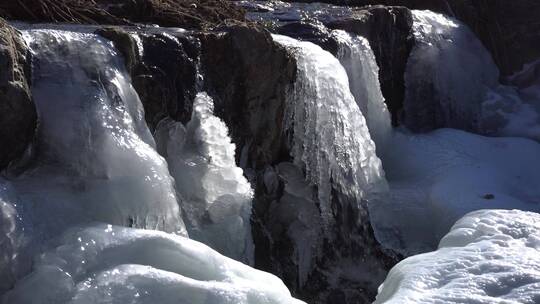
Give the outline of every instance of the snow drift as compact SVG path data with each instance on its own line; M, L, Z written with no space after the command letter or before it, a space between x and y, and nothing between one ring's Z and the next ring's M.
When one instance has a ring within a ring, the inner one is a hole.
M482 210L468 214L456 223L451 230L440 242L439 249L433 252L417 255L406 259L394 267L381 287L375 303L532 303L540 303L540 214L515 210Z

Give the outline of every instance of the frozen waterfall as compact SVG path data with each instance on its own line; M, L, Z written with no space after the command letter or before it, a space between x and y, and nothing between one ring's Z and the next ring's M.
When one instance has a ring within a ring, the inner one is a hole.
M436 128L445 127L457 128L481 133L487 135L525 137L540 141L540 91L536 85L521 88L499 84L499 71L487 50L468 27L457 20L429 11L413 11L413 29L415 44L408 61L405 78L406 91L402 121L414 131L429 131Z
M251 262L253 258L250 220L253 192L249 183L243 175L243 170L235 165L235 147L228 134L228 129L224 122L213 115L213 100L205 93L199 93L194 101L192 118L185 128L181 123L166 119L159 123L155 134L159 152L166 157L170 167L171 173L175 178L177 190L181 194L183 208L190 237L209 245L221 253L235 259Z
M379 80L379 68L372 50L367 39L360 36L355 36L339 29L332 31L333 38L335 38L339 45L337 57L345 69L349 79L349 87L362 113L366 120L371 137L376 145L378 155L385 150L392 131L390 114L384 100L381 90Z
M3 182L2 190L3 217L9 217L8 237L13 240L26 240L11 256L18 260L30 246L38 248L48 239L57 235L70 226L96 221L101 221L113 224L161 230L179 234L186 234L173 185L166 162L154 149L155 144L143 118L143 111L137 94L131 85L120 57L108 42L93 34L44 29L40 30L25 30L23 34L33 53L33 85L32 90L39 114L39 123L37 139L25 163L19 165L25 167L26 172ZM0 274L2 283L12 282L16 268ZM23 267L30 261L14 261L13 265Z
M353 209L362 210L366 207L360 205L362 201L376 200L387 188L381 163L375 152L375 144L371 139L365 119L349 88L349 81L345 70L336 58L313 43L300 41L284 36L274 35L274 40L292 50L297 60L298 74L287 110L286 129L291 132L292 150L291 154L297 166L305 169L307 181L317 186L321 212L325 225L333 223L333 214L339 213L336 209L347 210L346 206L332 206L332 192L334 189L345 196L339 203L343 204L348 201Z
M430 11L413 11L413 30L415 45L409 57L405 76L406 94L405 94L403 119L406 125L414 131L427 131L441 127L449 127L473 130L478 128L481 104L489 88L497 85L499 73L489 53L468 27L453 19Z

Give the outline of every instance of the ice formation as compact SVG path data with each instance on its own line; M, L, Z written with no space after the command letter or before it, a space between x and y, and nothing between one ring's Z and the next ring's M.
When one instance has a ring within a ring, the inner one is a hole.
M207 246L181 236L188 235L181 216L190 221L188 227L195 237L202 239L231 256L250 262L252 251L249 222L252 194L251 187L235 164L234 146L230 141L225 124L212 114L212 100L205 94L199 94L194 103L193 117L186 127L179 123L163 121L156 134L158 148L144 121L144 113L137 94L131 85L121 58L109 42L84 30L24 29L23 34L33 53L33 93L40 119L36 141L25 160L5 173L8 177L0 179L0 291L2 303L145 303L298 303L279 279L221 255ZM176 196L176 189L167 164L155 149L163 153L171 163L170 170L174 175L181 198ZM182 214L179 203L186 212Z
M182 198L182 207L185 213L186 223L190 237L205 243L221 253L233 258L251 262L253 254L250 223L251 205L253 194L250 184L243 175L243 170L235 165L235 147L228 134L228 129L224 122L217 117L213 115L213 100L205 93L199 93L195 99L191 121L184 127L181 123L166 119L159 123L155 134L159 152L165 156L169 164L171 173L175 179L177 190Z
M128 226L157 229L180 234L186 233L166 162L155 152L153 139L143 119L143 110L137 95L130 83L120 57L108 42L92 34L85 33L43 29L22 31L33 53L33 93L39 116L38 138L25 162L19 165L26 171L20 175L8 176L9 180L2 180L0 191L2 230L7 232L8 242L1 242L10 249L2 250L2 259L6 259L5 253L11 252L9 269L0 269L1 286L8 286L29 266L32 250L39 250L45 241L57 235L70 226L96 221Z
M391 131L391 125L390 114L387 108L380 88L379 77L379 69L372 50L367 39L360 36L354 36L342 30L334 30L331 35L335 38L339 45L337 57L345 69L348 76L350 89L362 113L366 120L368 128L372 138L376 145L378 156L380 151L385 151Z
M540 303L540 214L515 210L482 210L468 214L456 223L448 234L441 240L438 250L405 259L394 267L381 287L375 303L478 303L532 303Z
M274 40L292 50L297 62L298 74L287 110L286 128L291 134L292 145L291 152L295 165L305 169L307 181L317 186L321 212L325 226L332 223L332 209L331 198L333 189L347 197L355 209L363 209L358 205L362 200L369 201L377 199L379 195L387 190L381 163L375 152L375 145L370 136L365 119L350 90L348 78L345 70L336 58L313 43L299 41L285 36L273 35Z
M499 72L489 53L468 27L456 20L430 11L413 11L413 29L415 44L408 61L405 78L406 88L403 119L407 125L415 131L426 131L441 127L459 128L488 135L525 137L540 141L540 92L538 85L532 84L530 86L518 88L498 83Z
M292 298L287 288L277 277L250 267L221 255L205 245L183 237L158 231L145 230L100 224L87 227L70 229L57 242L57 247L52 248L37 258L32 273L18 282L14 289L3 296L3 304L51 304L129 303L138 304L210 304L269 304L304 303Z
M54 30L26 30L24 36L32 50L34 58L34 83L32 89L40 120L34 154L29 162L31 167L24 175L13 180L13 185L20 200L24 202L26 221L31 222L39 233L53 229L63 229L68 224L97 220L116 224L164 230L177 233L185 233L173 186L166 163L155 150L155 143L145 123L143 109L137 94L131 85L122 61L110 43L92 34Z
M537 185L540 178L540 164L537 159L540 154L540 144L527 139L513 138L491 138L451 129L442 129L426 134L413 135L396 131L391 143L392 148L385 160L385 172L390 185L391 199L370 206L370 214L379 240L407 255L432 250L456 220L472 210L491 208L540 211L540 190Z
M406 92L404 103L404 121L415 130L423 131L439 127L449 127L475 130L478 126L478 116L480 112L482 102L488 89L497 85L499 73L490 55L481 43L469 29L458 21L430 11L413 11L413 29L415 45L410 55L405 76Z

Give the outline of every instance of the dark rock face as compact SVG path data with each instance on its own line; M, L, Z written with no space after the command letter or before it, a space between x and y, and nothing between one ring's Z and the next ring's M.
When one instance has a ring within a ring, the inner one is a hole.
M273 42L270 33L259 28L243 26L235 26L225 29L223 33L210 33L201 35L202 47L202 55L201 60L203 74L205 78L205 89L214 97L215 113L227 123L233 140L237 146L236 154L240 164L245 168L261 169L267 164L273 164L288 157L282 123L286 97L290 86L293 82L296 69L296 65L294 60L285 49Z
M355 10L351 16L331 23L327 25L329 28L340 29L363 36L369 41L376 58L380 70L379 77L381 88L386 103L392 115L393 124L397 126L400 110L402 110L405 91L405 85L404 76L408 58L414 43L412 36L412 16L410 10L403 7L395 7L373 6L366 8Z
M32 140L34 135L37 122L37 117L35 105L33 103L29 86L30 72L30 64L28 51L24 42L17 31L7 24L4 20L0 19L0 169L4 169L8 164L22 155L28 145Z
M133 84L140 97L145 109L145 118L152 132L160 120L166 117L185 123L190 120L193 99L196 95L197 75L197 64L200 46L198 40L190 36L174 32L170 33L164 32L159 33L143 32L138 32L131 34L137 36L141 43L139 46L136 42L135 38L125 31L118 28L103 28L96 32L102 36L112 41L125 58L126 65L131 75Z

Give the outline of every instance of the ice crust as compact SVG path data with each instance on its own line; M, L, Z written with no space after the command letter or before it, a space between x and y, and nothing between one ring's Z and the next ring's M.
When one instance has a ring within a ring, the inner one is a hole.
M222 255L203 244L187 238L163 232L122 227L103 224L95 224L89 227L69 229L57 242L57 246L50 249L36 259L32 273L18 282L15 288L4 295L2 304L68 304L114 303L151 304L157 303L164 304L269 304L304 303L293 298L281 280L272 275L252 268Z
M396 265L391 271L379 291L375 304L410 303L467 303L488 304L497 303L501 304L526 303L540 303L540 214L515 210L480 210L468 214L457 222L446 236L440 242L438 250L408 258Z

